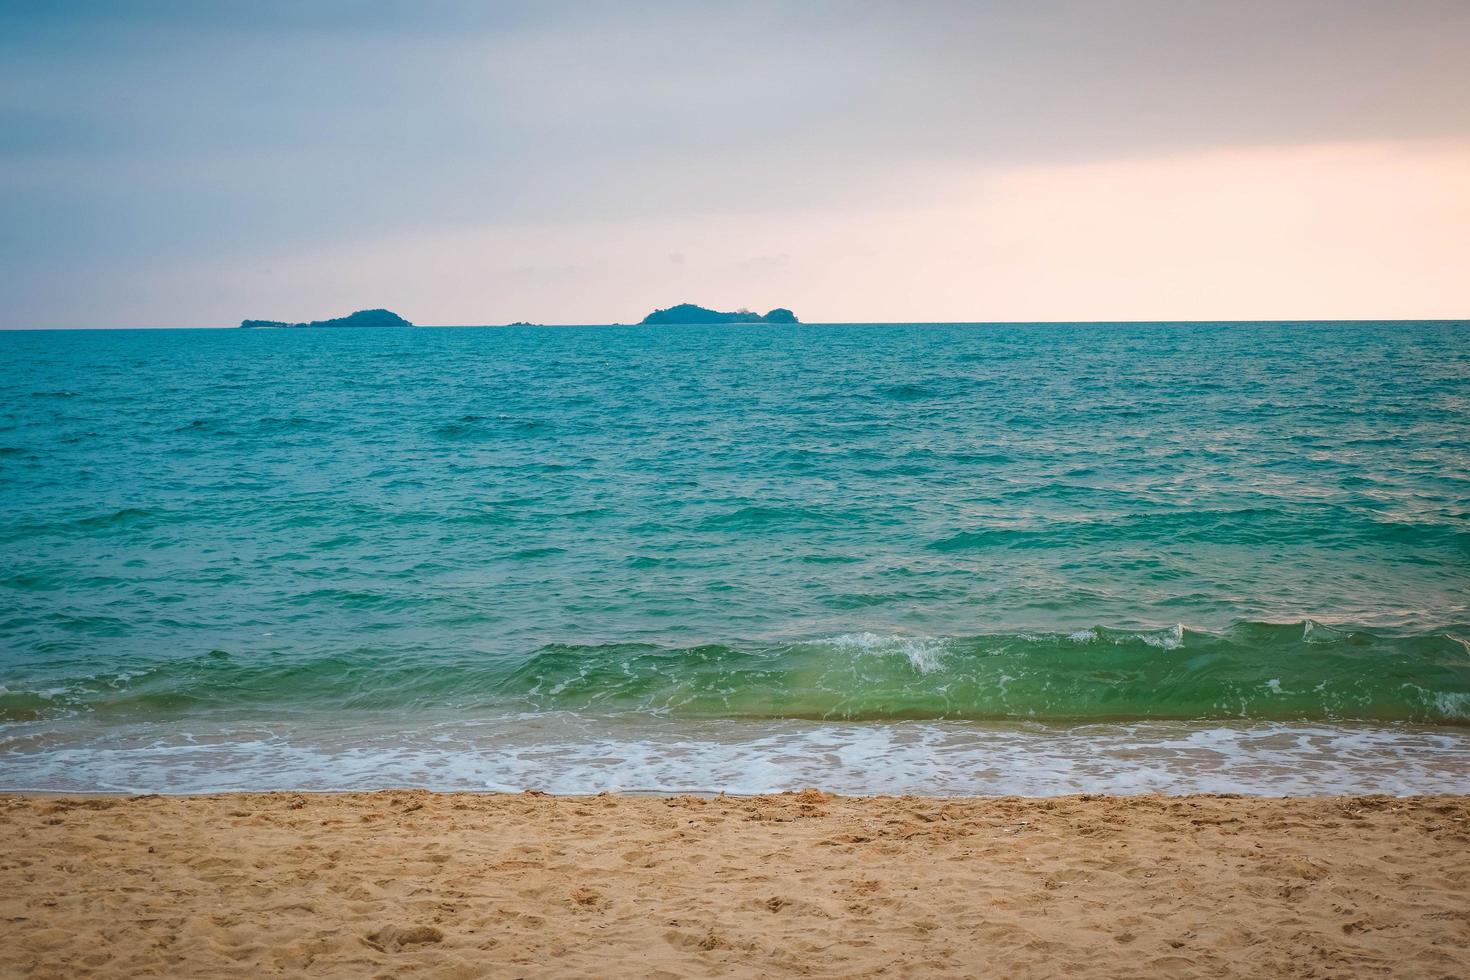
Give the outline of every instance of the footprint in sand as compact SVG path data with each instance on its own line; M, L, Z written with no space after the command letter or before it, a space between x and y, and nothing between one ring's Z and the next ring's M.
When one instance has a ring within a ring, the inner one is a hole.
M362 941L381 952L394 952L410 946L438 943L444 939L443 931L431 926L420 925L408 927L385 926L367 935Z

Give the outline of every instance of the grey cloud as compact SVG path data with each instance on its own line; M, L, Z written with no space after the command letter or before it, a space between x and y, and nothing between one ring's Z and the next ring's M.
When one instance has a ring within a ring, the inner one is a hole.
M99 3L7 4L0 12L0 199L6 226L0 257L37 273L79 263L101 269L210 253L223 257L408 230L480 223L601 219L871 203L878 181L893 170L937 161L983 164L1085 159L1233 144L1466 135L1470 130L1470 5L1454 2L1024 2L482 3L416 2Z

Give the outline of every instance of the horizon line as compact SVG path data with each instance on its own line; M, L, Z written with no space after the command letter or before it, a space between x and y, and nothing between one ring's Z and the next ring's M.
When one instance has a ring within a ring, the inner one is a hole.
M639 322L585 322L541 323L537 322L426 324L413 323L410 327L305 327L265 328L254 332L293 331L374 331L388 329L517 329L537 328L682 327L740 328L763 327L782 329L818 326L996 326L1019 325L1142 325L1157 324L1190 325L1292 324L1418 323L1451 324L1470 323L1469 315L1450 317L1357 317L1345 318L1299 317L1205 319L1196 318L1098 319L1081 320L1059 319L949 320L799 321L795 323L768 323L759 321L722 323L681 323L647 324ZM155 331L241 330L241 325L220 326L179 325L73 326L0 326L2 333L39 332L76 332L122 330Z

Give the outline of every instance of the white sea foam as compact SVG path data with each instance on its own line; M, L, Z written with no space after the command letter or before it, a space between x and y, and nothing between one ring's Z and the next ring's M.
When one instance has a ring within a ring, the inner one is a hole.
M868 632L859 632L831 637L821 641L837 649L882 654L898 654L904 656L916 670L922 673L930 673L940 669L949 641L941 638L918 636L885 635Z
M1110 642L1117 644L1129 641L1140 641L1147 645L1166 650L1172 650L1184 645L1184 628L1181 623L1165 629L1151 632L1139 632L1122 634L1116 633L1110 634ZM1074 631L1066 635L1065 639L1073 643L1084 644L1096 642L1102 637L1096 628L1088 628ZM1022 634L1023 639L1040 640L1045 638Z
M1184 642L1184 629L1182 624L1176 624L1160 632L1135 634L1136 638L1148 645L1166 650L1173 650L1182 646Z
M990 726L946 722L863 724L715 721L670 723L551 713L476 720L443 720L412 731L356 723L317 728L250 725L184 733L153 730L86 740L0 738L0 790L171 792L286 789L351 790L412 786L441 790L543 790L560 793L622 791L758 793L813 786L853 794L1026 795L1224 792L1261 795L1465 793L1470 790L1470 733L1459 729L1298 724L1139 723L1058 729L1028 725Z
M1447 717L1470 718L1470 694L1454 692L1434 692L1433 701L1437 710Z

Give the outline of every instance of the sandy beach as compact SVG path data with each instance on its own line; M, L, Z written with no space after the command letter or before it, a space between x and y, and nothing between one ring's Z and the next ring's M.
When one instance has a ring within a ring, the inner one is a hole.
M1213 797L1073 797L1046 799L845 798L813 791L762 797L555 797L385 792L341 795L239 794L204 797L1 797L0 974L7 976L842 976L1470 976L1470 800L1465 797L1272 799Z

